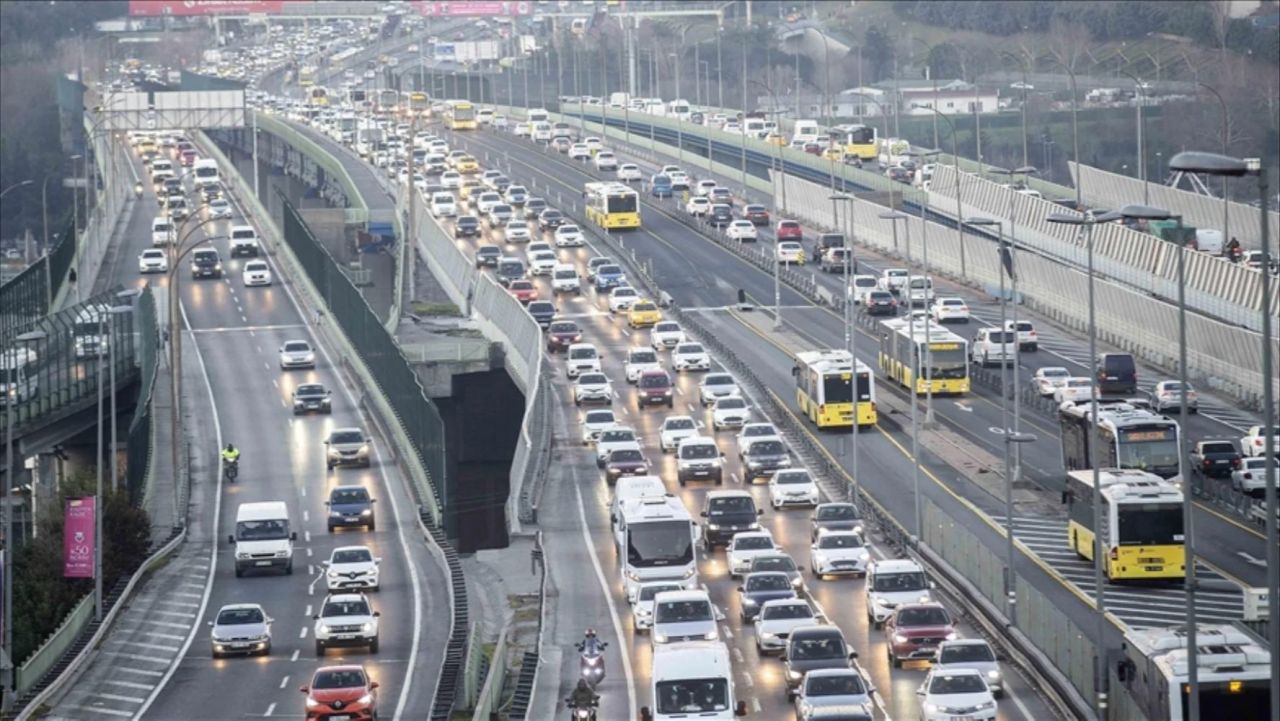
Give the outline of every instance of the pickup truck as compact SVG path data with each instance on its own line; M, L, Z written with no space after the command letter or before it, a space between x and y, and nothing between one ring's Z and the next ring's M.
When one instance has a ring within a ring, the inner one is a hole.
M1228 440L1198 441L1190 454L1191 466L1204 477L1229 477L1233 471L1239 467L1241 462L1241 456L1233 442Z

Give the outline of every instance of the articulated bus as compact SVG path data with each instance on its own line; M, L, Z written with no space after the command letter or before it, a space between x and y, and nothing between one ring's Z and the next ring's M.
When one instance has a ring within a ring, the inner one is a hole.
M321 86L312 86L308 93L308 101L310 105L317 106L325 106L329 105L329 98L327 89Z
M914 322L914 337L909 319L895 318L880 322L879 330L880 343L879 358L880 367L887 377L918 394L968 394L970 386L967 340L933 323L926 334L925 323L919 319ZM918 363L920 377L915 377Z
M1139 470L1154 474L1176 485L1180 485L1179 464L1180 432L1178 423L1172 419L1122 402L1099 403L1096 456L1098 467ZM1064 467L1069 471L1090 469L1089 429L1092 421L1089 402L1063 404L1058 411Z
M477 128L476 108L471 102L463 100L450 100L447 104L445 119L446 126L453 130L473 130Z
M1203 719L1267 719L1270 703L1269 678L1274 649L1268 652L1265 640L1239 625L1215 624L1197 624L1196 655L1199 706ZM1142 717L1154 721L1184 721L1189 717L1187 709L1190 692L1186 626L1174 627L1134 629L1125 632L1125 657L1118 661L1117 676L1141 711Z
M830 134L831 143L835 147L841 148L846 156L856 156L865 162L875 160L878 154L876 129L872 126L864 125L842 125L833 129Z
M608 230L640 228L641 224L638 195L637 191L625 184L614 182L591 182L585 184L584 189L586 200L586 217L592 222Z
M411 117L427 117L430 113L430 99L427 93L419 91L407 92L403 107Z
M819 428L849 428L855 416L854 371L852 355L846 350L829 349L799 352L792 372L795 377L797 402L802 412ZM874 425L878 420L875 397L874 377L869 366L858 360L856 369L857 381L856 416L859 427Z
M1095 516L1093 470L1069 472L1064 497L1068 506L1068 543L1078 556L1094 562L1095 533L1102 533L1103 571L1110 581L1135 580L1184 580L1186 576L1183 516L1183 492L1157 475L1139 471L1107 468L1098 470L1099 487L1101 491L1101 516Z

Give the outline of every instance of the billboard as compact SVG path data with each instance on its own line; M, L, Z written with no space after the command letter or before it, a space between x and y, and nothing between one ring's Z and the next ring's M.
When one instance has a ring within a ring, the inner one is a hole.
M506 16L527 15L532 12L533 0L426 0L414 3L420 14L427 16L457 17L466 16Z
M502 42L493 40L485 41L467 41L448 43L435 43L434 48L434 57L437 62L447 62L472 63L484 60L496 60L501 56Z
M64 521L64 578L94 578L95 536L95 518L96 498L92 496L77 498L71 498L66 501Z
M130 16L195 16L225 14L246 15L252 13L281 13L286 0L129 0L128 11Z

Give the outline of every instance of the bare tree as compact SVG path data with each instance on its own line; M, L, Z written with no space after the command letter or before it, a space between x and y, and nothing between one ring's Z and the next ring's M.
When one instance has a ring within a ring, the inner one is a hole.
M1054 19L1051 24L1048 40L1048 49L1051 56L1064 67L1074 72L1079 71L1087 58L1089 48L1092 43L1091 35L1087 27L1081 24Z

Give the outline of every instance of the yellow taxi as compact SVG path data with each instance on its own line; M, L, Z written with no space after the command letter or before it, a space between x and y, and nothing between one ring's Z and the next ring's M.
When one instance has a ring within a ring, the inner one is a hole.
M457 172L464 174L471 174L479 172L480 168L477 160L471 156L463 156L458 158L454 166Z
M784 136L779 133L771 132L765 138L765 142L772 145L779 146L786 146L788 142Z
M473 194L478 191L481 192L485 189L482 184L478 179L471 178L463 181L459 187L458 192L460 200L470 200Z
M838 147L833 146L827 148L822 155L822 159L830 160L838 162L842 162L844 157L844 150Z
M628 312L628 324L633 328L651 327L663 320L661 311L653 301L641 299L633 303Z

